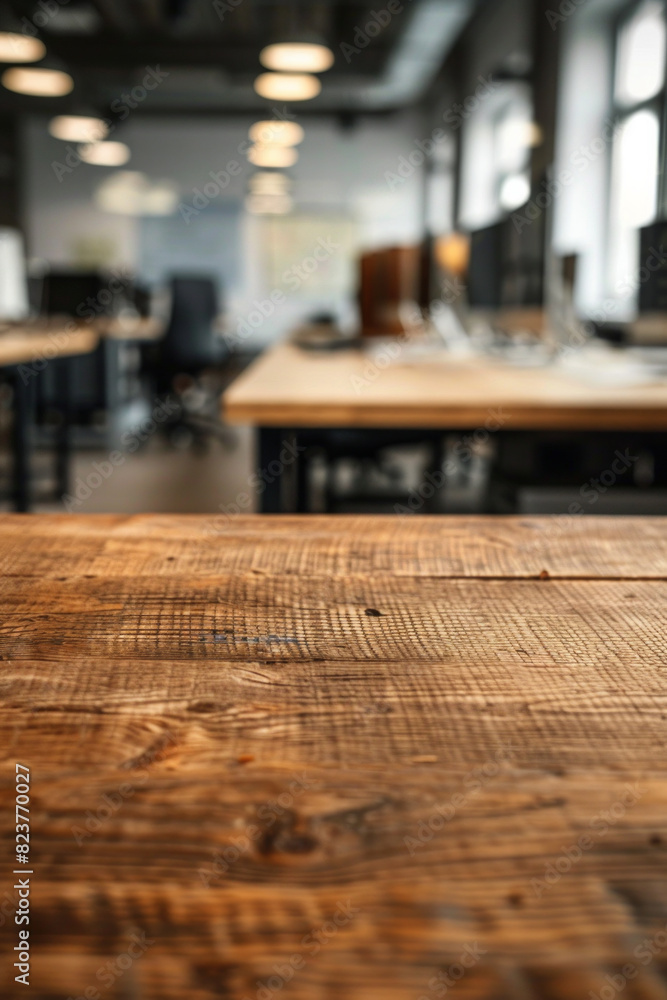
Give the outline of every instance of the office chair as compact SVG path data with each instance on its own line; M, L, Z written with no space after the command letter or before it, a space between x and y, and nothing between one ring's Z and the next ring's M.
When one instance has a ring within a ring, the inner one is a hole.
M154 377L158 395L176 394L180 404L178 412L164 428L173 443L190 440L196 447L205 445L207 435L213 434L224 438L218 419L219 399L222 386L214 376L229 356L229 350L215 329L215 322L219 314L219 307L216 282L208 277L192 275L178 275L171 278L171 315L165 335L151 354L147 355L145 369Z

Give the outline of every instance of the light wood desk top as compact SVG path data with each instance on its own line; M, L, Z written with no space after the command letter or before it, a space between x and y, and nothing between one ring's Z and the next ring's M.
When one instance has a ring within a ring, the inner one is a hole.
M94 326L87 324L81 324L72 329L72 320L61 319L59 320L37 320L19 324L4 325L0 324L0 366L27 364L36 361L88 353L96 348L99 338Z
M380 367L372 357L356 350L326 353L304 351L290 344L281 344L266 351L226 391L223 398L224 417L231 423L286 427L471 428L484 425L491 413L502 411L504 429L667 430L667 380L631 387L593 385L561 369L518 368L492 359L461 360L443 355L434 363L398 359Z
M166 323L154 317L125 318L121 317L106 317L98 320L96 324L102 335L111 339L126 340L134 340L150 342L160 340L164 335L166 328Z
M643 939L658 940L666 921L667 519L573 519L565 530L549 518L404 518L341 517L235 518L211 535L208 517L82 517L62 516L0 517L0 746L6 900L11 900L17 762L30 770L31 991L13 981L17 933L10 904L2 930L3 998L83 996L122 957L111 995L146 1000L265 1000L414 1000L439 996L428 983L455 968L456 995L471 1000L585 1000L630 963L637 971L621 995L628 1000L665 997L664 949L647 965L636 956Z

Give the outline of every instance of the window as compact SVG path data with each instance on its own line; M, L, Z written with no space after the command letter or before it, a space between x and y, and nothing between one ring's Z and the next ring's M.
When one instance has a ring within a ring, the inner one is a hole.
M609 291L629 318L635 307L638 269L639 229L655 220L658 211L660 164L660 124L662 119L665 79L665 4L656 0L644 0L618 27L614 89L614 117L618 123L613 145L611 173L609 251Z
M532 101L529 89L524 85L507 85L507 100L496 117L494 124L495 161L497 172L497 198L500 208L505 212L510 212L522 206L530 198L530 148L538 143L540 138L536 134L537 127L532 121Z

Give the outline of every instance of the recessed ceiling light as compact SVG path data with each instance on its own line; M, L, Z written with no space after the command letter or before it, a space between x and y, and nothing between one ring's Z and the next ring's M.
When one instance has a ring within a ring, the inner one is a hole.
M249 136L252 141L259 144L294 146L300 144L304 137L304 130L298 123L273 120L271 121L261 121L254 124L249 131Z
M284 168L294 165L298 159L298 151L292 147L256 145L249 149L247 156L250 162L257 166L264 167Z
M11 63L25 63L36 62L42 59L46 53L46 47L39 39L23 34L12 32L0 32L0 62Z
M259 95L270 100L298 101L311 99L317 96L321 90L321 83L317 77L307 74L267 73L261 75L255 80L254 89Z
M129 147L125 144L120 142L96 142L79 147L79 153L83 161L91 165L106 166L121 166L128 162L131 155Z
M55 138L66 141L92 143L105 139L108 134L108 127L102 119L78 115L57 116L52 119L49 125L49 133Z
M280 215L289 213L293 207L293 201L291 197L287 195L274 196L250 194L245 200L245 209L252 214L273 214Z
M264 48L260 54L260 61L266 68L277 71L319 73L330 69L334 62L334 54L327 46L320 44L292 42L288 43L273 44Z
M4 86L13 92L30 96L57 97L67 95L74 89L74 81L70 75L59 70L36 67L14 67L4 71L1 79Z

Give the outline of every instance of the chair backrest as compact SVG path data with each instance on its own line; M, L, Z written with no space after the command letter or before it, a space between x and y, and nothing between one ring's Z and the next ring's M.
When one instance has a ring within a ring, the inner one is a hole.
M166 359L187 366L205 365L219 358L221 342L215 331L214 324L219 312L216 282L211 277L183 276L173 276L171 283L172 303L170 321L161 345L161 352Z

